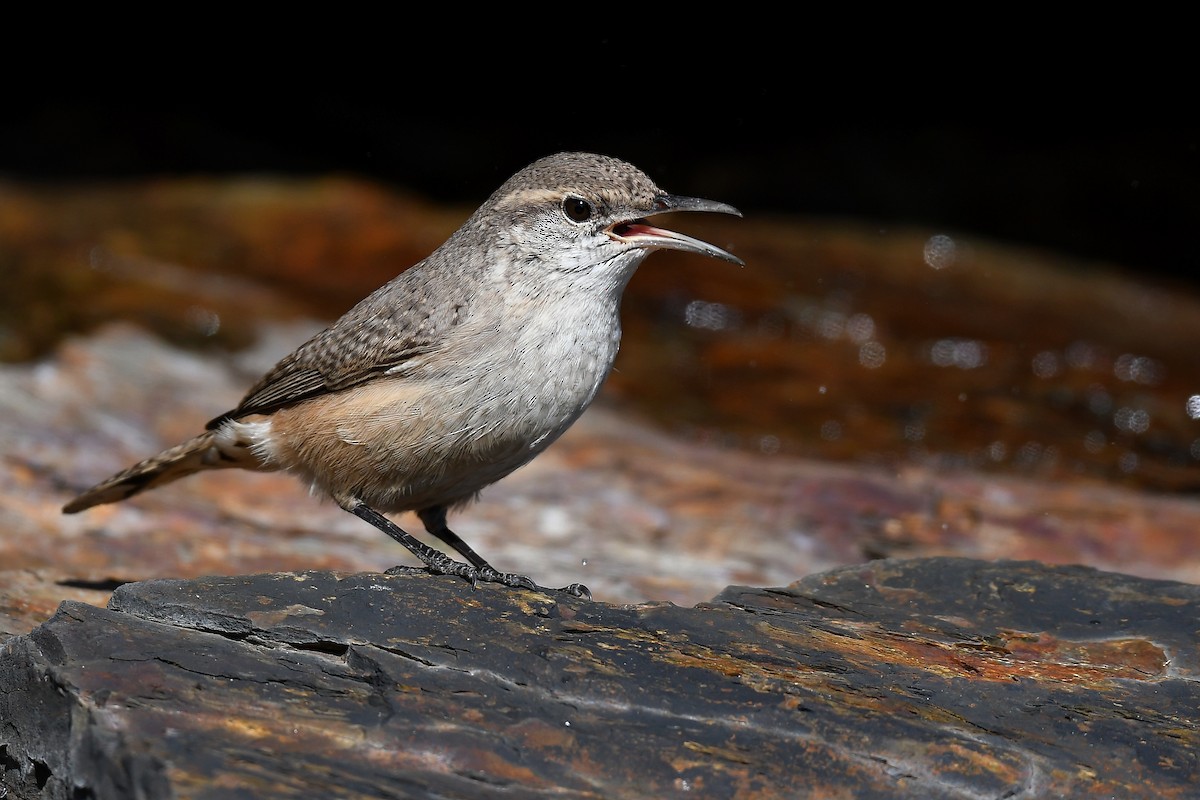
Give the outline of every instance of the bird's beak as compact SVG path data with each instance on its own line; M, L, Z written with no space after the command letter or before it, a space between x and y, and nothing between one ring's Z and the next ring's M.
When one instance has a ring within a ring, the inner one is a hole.
M642 217L626 222L618 223L609 228L608 235L615 240L635 246L650 249L674 249L709 256L744 266L744 262L739 258L715 246L683 234L649 225ZM738 209L726 204L697 198L663 195L656 199L655 208L647 217L677 211L702 211L742 216Z

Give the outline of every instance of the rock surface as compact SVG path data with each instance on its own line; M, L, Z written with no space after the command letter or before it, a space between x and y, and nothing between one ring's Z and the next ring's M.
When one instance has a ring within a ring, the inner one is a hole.
M880 561L811 576L782 589L728 588L711 602L687 609L669 604L609 605L552 593L513 591L415 572L392 576L317 572L149 581L118 587L106 609L70 600L31 634L11 638L0 652L0 724L5 788L16 798L404 797L409 798L829 797L896 798L1195 797L1199 791L1200 587L1073 567L936 559Z

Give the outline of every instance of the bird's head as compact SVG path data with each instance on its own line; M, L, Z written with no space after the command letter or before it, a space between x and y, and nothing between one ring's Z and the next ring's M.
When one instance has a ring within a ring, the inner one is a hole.
M486 214L498 243L515 262L543 267L548 272L570 274L622 288L642 261L653 250L670 249L704 255L742 265L740 258L712 244L649 223L649 218L675 211L704 211L742 216L738 210L724 203L665 193L637 167L610 157L584 153L561 153L541 159L521 170L500 187L478 213Z

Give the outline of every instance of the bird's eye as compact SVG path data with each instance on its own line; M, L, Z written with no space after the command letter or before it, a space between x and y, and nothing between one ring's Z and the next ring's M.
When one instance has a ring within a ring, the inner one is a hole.
M592 215L594 210L592 204L581 198L572 196L568 196L563 202L563 210L569 219L577 223L582 223L589 219Z

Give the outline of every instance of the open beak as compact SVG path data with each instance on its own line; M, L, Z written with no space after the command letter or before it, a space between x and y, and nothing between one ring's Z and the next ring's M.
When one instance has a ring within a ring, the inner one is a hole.
M610 237L621 242L648 249L674 249L709 256L744 266L744 262L739 258L715 246L683 234L649 225L643 217L633 220L614 224L607 232ZM702 211L743 216L736 208L726 204L697 198L663 195L656 199L655 209L649 216L678 211Z

